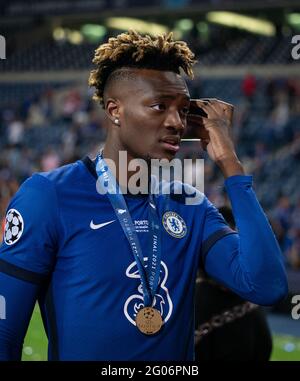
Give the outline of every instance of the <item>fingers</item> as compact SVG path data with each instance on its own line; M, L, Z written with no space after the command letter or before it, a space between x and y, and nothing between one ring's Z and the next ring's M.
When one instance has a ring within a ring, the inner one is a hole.
M232 104L219 100L215 99L220 108L221 107L227 119L229 120L230 124L231 125L232 125L233 115L234 110L234 106Z
M225 118L229 121L230 125L232 124L233 114L234 109L233 105L223 101L213 98L209 99L199 99L195 100L197 105L205 111L210 119L216 119L220 117L220 116Z
M201 139L201 143L200 141L201 146L204 151L207 151L207 145L209 144L210 140L208 139Z
M218 112L215 108L213 104L210 100L197 100L197 105L207 114L207 118L210 119L216 119L218 116Z
M203 149L206 150L211 138L210 133L215 134L221 127L222 131L227 125L227 128L231 126L232 122L233 112L233 105L226 102L215 99L192 99L190 109L187 119L187 130L185 135L201 138L201 144Z

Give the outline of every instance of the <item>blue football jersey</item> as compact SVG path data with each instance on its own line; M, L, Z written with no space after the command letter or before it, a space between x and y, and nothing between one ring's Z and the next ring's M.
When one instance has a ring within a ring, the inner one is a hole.
M4 239L0 249L0 270L28 282L41 284L41 293L39 301L49 342L49 360L192 360L194 349L194 289L197 270L206 251L221 237L234 233L228 227L223 218L203 194L198 194L199 198L197 205L186 205L182 196L155 195L155 200L161 225L162 249L159 285L154 301L154 307L162 313L163 328L156 335L145 335L138 330L135 321L136 314L143 306L143 296L139 272L130 247L107 196L97 193L95 164L89 157L47 173L39 173L26 180L11 201L7 211ZM141 195L124 195L141 245L146 267L149 253L148 197Z

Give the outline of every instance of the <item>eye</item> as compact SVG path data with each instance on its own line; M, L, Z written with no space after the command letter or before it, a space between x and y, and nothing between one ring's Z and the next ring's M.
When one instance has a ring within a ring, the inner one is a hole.
M163 103L159 103L159 104L152 105L151 108L158 111L163 111L167 108L166 107Z
M187 115L189 111L189 108L187 107L185 107L181 109L182 114Z

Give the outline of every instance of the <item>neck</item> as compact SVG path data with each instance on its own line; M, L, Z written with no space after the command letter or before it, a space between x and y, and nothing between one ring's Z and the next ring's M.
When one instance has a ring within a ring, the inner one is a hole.
M117 181L123 193L126 188L126 193L131 193L135 194L148 192L150 169L150 165L144 161L139 165L140 158L136 157L127 150L123 145L119 143L117 139L112 139L114 140L107 139L103 151L103 157ZM136 162L132 162L135 158Z

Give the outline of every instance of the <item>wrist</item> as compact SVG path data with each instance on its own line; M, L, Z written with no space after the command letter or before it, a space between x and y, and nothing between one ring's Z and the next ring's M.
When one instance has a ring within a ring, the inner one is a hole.
M242 164L239 160L237 156L235 154L233 155L227 156L220 159L216 162L223 174L225 179L231 176L240 175L245 175L245 172Z

